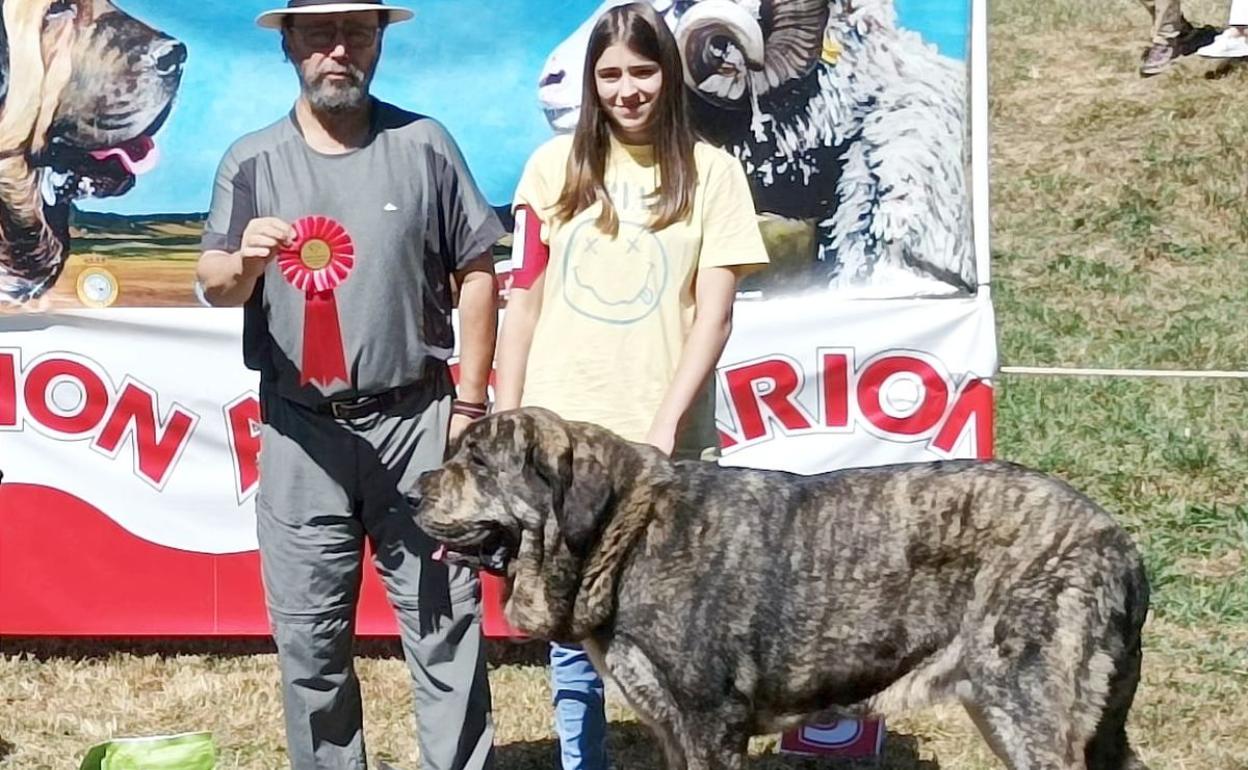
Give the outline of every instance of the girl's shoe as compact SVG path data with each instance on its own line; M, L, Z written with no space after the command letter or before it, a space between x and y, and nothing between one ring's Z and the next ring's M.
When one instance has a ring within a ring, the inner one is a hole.
M1197 50L1196 54L1203 57L1212 58L1248 58L1248 38L1237 28L1232 27L1221 32L1213 41Z

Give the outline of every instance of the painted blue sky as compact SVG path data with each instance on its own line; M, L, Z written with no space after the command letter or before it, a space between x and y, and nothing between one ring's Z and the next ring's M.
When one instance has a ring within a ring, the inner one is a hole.
M417 10L417 18L387 30L385 48L373 91L381 98L440 119L457 139L487 199L498 205L509 200L527 154L551 134L536 101L536 82L548 53L598 7L600 0L411 0L397 3ZM229 144L242 134L268 124L285 113L298 93L293 68L282 59L276 33L256 27L253 20L259 12L285 4L279 0L116 0L124 10L184 41L190 52L177 104L156 138L162 155L158 167L141 177L133 190L120 198L79 201L81 208L122 213L195 212L207 210L214 169ZM948 55L964 59L970 0L895 0L902 25L920 32Z

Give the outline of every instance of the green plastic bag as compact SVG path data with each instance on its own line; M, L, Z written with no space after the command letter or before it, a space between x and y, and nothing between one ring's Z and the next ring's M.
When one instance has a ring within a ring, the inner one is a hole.
M210 732L194 732L175 735L114 739L91 747L80 766L80 770L214 770L216 757L215 746Z

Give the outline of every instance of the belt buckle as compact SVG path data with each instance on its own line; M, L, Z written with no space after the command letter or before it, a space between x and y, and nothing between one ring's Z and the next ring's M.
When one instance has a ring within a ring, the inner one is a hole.
M352 419L369 414L371 408L377 399L369 397L360 397L352 400L336 401L330 401L330 411L333 417L340 419Z
M331 415L337 419L351 419L372 414L388 407L392 401L386 397L391 395L389 392L370 396L359 396L354 399L328 402Z

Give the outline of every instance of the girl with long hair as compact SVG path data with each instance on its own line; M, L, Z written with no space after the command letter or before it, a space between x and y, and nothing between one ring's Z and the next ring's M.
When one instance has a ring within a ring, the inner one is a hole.
M566 419L592 422L676 456L692 456L716 443L706 386L728 338L737 278L768 262L746 177L737 159L697 138L688 124L681 58L672 33L647 2L609 8L598 20L588 42L580 117L573 136L559 136L538 149L527 163L514 203L516 222L512 286L497 353L496 410L528 405L548 407ZM556 720L564 770L605 769L603 685L582 648L554 644L551 653Z

